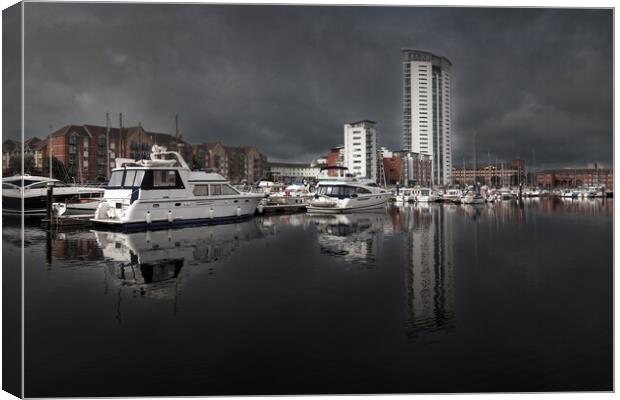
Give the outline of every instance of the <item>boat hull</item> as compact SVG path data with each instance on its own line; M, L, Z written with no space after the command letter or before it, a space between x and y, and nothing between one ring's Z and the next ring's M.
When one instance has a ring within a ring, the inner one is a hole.
M176 225L193 224L224 223L228 221L234 221L250 217L254 215L262 195L244 195L238 196L211 198L174 199L158 200L138 200L127 206L113 199L106 199L95 212L95 217L90 221L99 226L109 226L114 228L131 229L154 229Z
M233 223L250 219L254 216L251 214L245 214L247 215L235 216L228 216L212 218L181 219L170 221L164 220L158 221L154 221L150 223L142 222L132 222L110 221L91 219L94 227L96 228L108 230L119 230L124 232L133 231L150 230L169 229L175 227L205 225L213 225Z
M306 206L308 213L325 214L337 214L359 212L386 207L390 197L390 194L374 194L370 196L358 198L344 199L337 202L337 204L328 207L324 206L317 206L312 204L312 202Z

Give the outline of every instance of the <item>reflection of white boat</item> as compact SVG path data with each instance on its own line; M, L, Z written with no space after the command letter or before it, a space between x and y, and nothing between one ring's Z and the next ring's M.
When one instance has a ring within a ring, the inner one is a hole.
M175 280L183 266L208 263L220 260L234 252L242 242L260 238L263 234L253 219L232 224L187 227L180 229L157 230L128 233L111 231L92 231L105 259L109 261L108 265L117 279L121 280L124 285L138 285L150 292L156 291L160 297L165 293L166 284Z
M254 193L242 193L231 186L227 180L217 173L209 173L202 171L191 171L179 153L167 150L163 147L153 146L150 160L131 162L113 170L110 181L104 195L104 199L97 209L92 220L95 224L128 228L148 228L167 227L178 224L198 223L236 220L253 215L259 202L265 195ZM167 160L166 156L175 157Z
M54 201L66 203L68 207L72 207L80 205L83 207L92 207L97 205L103 195L105 189L82 186L75 186L66 184L56 179L51 179L46 177L25 175L18 175L2 179L3 186L2 189L2 208L3 214L11 214L20 215L22 211L21 201L23 196L24 206L24 216L46 216L47 194L47 189L49 183L53 186L53 193Z
M305 215L316 226L319 246L322 254L340 257L349 262L358 262L365 263L374 261L379 240L378 235L383 234L384 226L388 224L389 218L385 211L379 212L362 212L350 214L320 215Z
M356 212L385 207L392 193L378 187L375 183L368 183L351 178L340 178L338 179L324 179L318 182L315 197L308 201L307 211L313 213L341 213Z

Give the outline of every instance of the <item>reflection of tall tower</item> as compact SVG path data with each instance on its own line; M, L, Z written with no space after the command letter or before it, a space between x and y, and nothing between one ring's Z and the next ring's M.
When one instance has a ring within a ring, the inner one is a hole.
M443 207L431 207L426 210L411 208L408 241L408 266L406 270L406 278L408 294L408 309L409 317L406 327L406 332L409 337L413 337L424 331L449 331L453 329L452 321L454 314L453 248L451 227L446 221Z

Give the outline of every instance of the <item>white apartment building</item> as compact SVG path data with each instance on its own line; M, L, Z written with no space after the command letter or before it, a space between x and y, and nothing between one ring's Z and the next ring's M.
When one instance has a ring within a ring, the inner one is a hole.
M321 168L323 164L292 163L277 162L269 162L269 168L275 179L282 180L289 180L297 178L310 178L315 179L319 176Z
M377 146L375 122L367 120L344 124L344 164L348 169L350 173L358 177L364 177L376 181L377 179Z
M410 49L403 49L403 144L406 151L422 154L429 155L433 161L432 165L433 185L446 185L451 183L452 164L451 129L451 62L446 58L426 51Z

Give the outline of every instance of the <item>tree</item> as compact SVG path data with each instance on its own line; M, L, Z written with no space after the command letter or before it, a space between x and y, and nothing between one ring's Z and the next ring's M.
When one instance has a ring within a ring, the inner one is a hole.
M192 160L191 168L195 170L199 170L204 168L204 160L203 160L198 157L193 157Z
M52 156L52 166L53 178L61 180L65 182L70 182L69 178L67 175L65 167L62 161L58 160L57 158ZM43 170L46 171L46 175L49 175L49 157L45 157Z
M22 173L22 153L12 156L9 160L9 171L11 175L18 175ZM34 159L32 155L26 155L23 159L23 170L25 174L30 174L34 173L35 163Z

